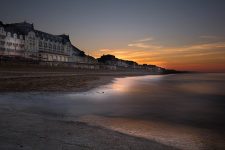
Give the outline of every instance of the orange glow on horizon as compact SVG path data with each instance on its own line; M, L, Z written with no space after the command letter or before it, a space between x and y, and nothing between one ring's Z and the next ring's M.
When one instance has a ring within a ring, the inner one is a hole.
M115 55L118 59L130 60L134 61L140 64L153 64L162 67L170 69L183 70L191 71L206 72L225 72L225 42L216 42L218 43L200 44L192 45L184 47L167 48L160 46L156 49L137 49L102 49L89 52L94 57L98 58L105 54L110 54Z

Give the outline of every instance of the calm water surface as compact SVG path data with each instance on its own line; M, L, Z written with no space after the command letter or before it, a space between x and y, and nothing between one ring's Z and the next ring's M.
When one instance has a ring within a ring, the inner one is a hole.
M11 103L13 107L17 107L14 109L30 109L34 111L40 109L44 113L78 116L91 114L97 115L126 117L150 119L155 119L163 121L167 121L180 123L209 128L219 129L225 127L225 74L187 74L185 75L148 76L145 76L121 78L115 79L113 83L87 92L81 93L66 93L61 94L43 93L15 93L1 94L0 103Z

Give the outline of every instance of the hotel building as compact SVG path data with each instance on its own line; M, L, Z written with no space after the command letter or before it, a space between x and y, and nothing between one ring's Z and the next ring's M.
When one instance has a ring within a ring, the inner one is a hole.
M18 56L31 59L43 61L49 61L68 62L69 60L73 60L70 58L74 56L79 56L84 53L78 49L74 46L72 45L68 35L54 35L47 33L34 29L34 25L26 22L9 24L3 24L0 20L0 55L3 56Z

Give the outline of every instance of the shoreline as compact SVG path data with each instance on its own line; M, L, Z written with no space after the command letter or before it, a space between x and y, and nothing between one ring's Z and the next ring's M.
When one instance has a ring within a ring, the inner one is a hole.
M76 120L77 121L71 121L58 115L54 116L48 116L48 114L35 114L31 111L11 109L12 104L7 105L3 103L0 107L0 130L2 134L0 136L0 149L21 149L25 148L36 149L59 149L63 148L68 149L119 149L123 150L134 149L150 150L148 149L165 150L163 149L174 150L177 148L160 143L156 141L136 136L134 136L113 130ZM101 73L95 73L91 72L84 74L75 74L66 72L64 73L60 72L61 75L49 76L49 72L38 74L43 76L41 76L29 77L30 73L29 73L24 76L24 72L20 72L18 76L18 72L10 72L10 77L7 71L0 78L0 94L18 92L55 92L53 93L61 92L84 92L106 84L112 83L115 78L120 78L134 76L138 76L151 75L148 73L127 72ZM35 85L30 84L33 82L39 83ZM67 82L72 85L68 87ZM59 82L63 82L63 84L59 84ZM16 107L18 107L16 103ZM37 112L41 111L41 109Z
M68 82L80 85L74 88L71 96L69 90L59 92L51 91L38 92L34 91L28 92L24 91L21 93L19 92L1 93L0 104L0 149L32 149L36 148L41 149L117 149L125 150L130 149L140 149L144 150L153 149L159 150L164 149L183 149L187 150L192 149L220 149L224 147L223 142L224 137L222 133L214 132L213 128L209 129L204 126L191 126L185 119L171 120L164 119L160 120L154 119L154 115L150 120L144 117L139 117L134 114L124 115L123 111L116 111L125 108L129 111L133 108L136 110L136 103L132 104L130 107L128 103L121 103L116 105L116 98L112 96L113 98L107 102L91 101L81 102L86 98L91 98L95 92L88 94L84 93L84 99L75 92L84 92L96 87L114 82L115 78L122 78L130 76L141 76L150 74L124 73L105 73L92 73L82 74L71 74L67 76L53 76L63 80L63 85L65 85L65 78L69 77ZM30 81L21 79L26 79L33 80L46 78L48 74L46 74L42 77L17 77L18 74L7 78L27 82ZM151 113L156 115L154 108L165 109L159 101L159 105L151 103L153 106L149 108ZM171 118L170 114L160 113L159 115ZM116 109L109 109L115 100ZM60 95L69 92L68 98ZM124 83L119 79L115 83L119 84ZM195 79L202 78L199 74ZM72 81L73 77L80 80ZM45 97L45 92L51 93ZM48 76L47 81L53 78ZM53 88L56 90L63 86ZM151 97L153 101L159 100ZM177 108L176 105L169 109ZM104 111L97 111L102 108ZM153 86L155 90L158 86ZM145 110L144 114L149 114ZM110 93L106 91L105 94ZM126 107L119 107L123 105ZM202 118L200 114L199 118ZM173 77L173 75L168 77Z

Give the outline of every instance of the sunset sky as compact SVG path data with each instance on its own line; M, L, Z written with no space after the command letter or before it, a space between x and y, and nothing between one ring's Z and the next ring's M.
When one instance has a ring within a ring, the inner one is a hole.
M34 24L37 29L54 34L69 34L73 44L86 52L86 54L98 57L104 54L112 54L119 58L136 61L139 63L153 64L172 69L211 72L225 72L225 0L40 0L36 1L30 0L0 0L0 20L7 23L21 22L25 20Z

